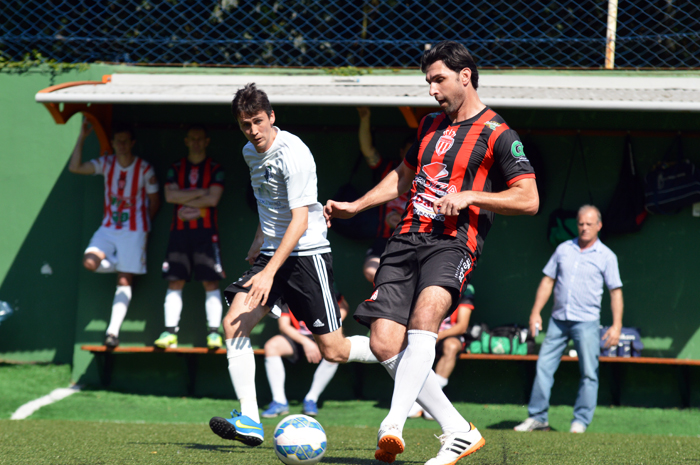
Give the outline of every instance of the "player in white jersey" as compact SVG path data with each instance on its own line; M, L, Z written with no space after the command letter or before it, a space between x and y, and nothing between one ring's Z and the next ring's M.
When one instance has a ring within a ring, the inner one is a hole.
M255 381L255 360L249 336L253 328L281 298L292 308L297 319L306 323L325 359L331 362L377 362L369 347L369 338L362 336L343 337L340 314L333 292L333 274L329 242L326 238L327 229L320 204L317 200L317 182L315 162L309 149L299 138L274 126L275 116L266 94L251 83L237 92L233 100L232 111L249 143L243 148L243 156L250 169L251 182L256 198L260 222L247 258L252 267L236 282L226 288L225 296L230 307L223 321L226 343L229 373L241 407L241 413L234 410L230 419L215 417L210 420L210 428L224 439L236 440L251 446L262 444L264 436L257 403Z
M117 272L117 284L109 326L106 331L105 346L113 348L119 345L118 336L131 299L131 286L134 274L146 274L146 241L151 219L159 207L158 184L151 164L131 153L135 142L131 129L124 127L114 128L112 143L114 154L102 156L86 162L82 161L83 143L93 129L85 119L69 163L69 171L75 174L104 176L104 212L102 224L93 236L84 254L83 263L86 269L100 273Z

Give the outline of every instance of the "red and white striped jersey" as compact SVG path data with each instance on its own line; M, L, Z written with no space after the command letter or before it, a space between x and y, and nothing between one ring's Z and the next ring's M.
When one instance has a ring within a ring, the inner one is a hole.
M95 167L95 175L104 175L104 211L102 225L114 229L127 229L133 231L150 231L149 201L147 195L158 192L158 182L150 183L149 181L154 175L154 171L151 165L143 159L136 157L130 166L125 168L118 163L116 155L107 155L91 160Z

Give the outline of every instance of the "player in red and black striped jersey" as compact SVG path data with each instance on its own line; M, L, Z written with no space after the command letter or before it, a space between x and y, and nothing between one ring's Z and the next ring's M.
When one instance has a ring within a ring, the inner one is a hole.
M165 185L165 196L168 203L174 204L173 215L167 253L162 268L163 278L169 281L164 304L165 329L154 344L160 348L176 347L178 327L183 305L181 290L194 273L194 279L202 282L206 294L205 304L209 333L206 344L211 350L223 346L222 338L218 331L222 317L222 301L218 283L225 275L221 261L216 207L224 190L224 171L220 165L207 156L206 150L211 140L202 126L194 126L189 128L184 141L188 149L188 156L173 164L167 174Z
M402 219L388 243L375 277L375 288L371 297L360 305L354 315L357 320L371 328L371 350L395 378L391 409L380 428L375 459L391 463L406 445L401 436L407 414L416 399L437 420L444 432L441 450L427 465L452 464L483 446L484 440L478 431L457 412L443 393L431 369L435 356L435 343L440 322L456 308L461 289L468 283L473 266L482 250L484 241L496 213L506 215L535 214L539 207L535 176L518 137L499 115L482 103L477 93L478 71L473 59L463 45L445 40L423 54L421 68L426 74L430 95L436 99L444 112L426 116L421 122L416 141L402 164L386 176L382 182L358 200L350 203L328 201L324 212L329 225L331 217L348 218L360 211L392 200L411 188L410 200ZM506 189L497 189L499 179L505 183Z
M406 139L399 150L399 159L388 159L381 156L373 143L370 122L371 113L369 107L357 107L360 118L360 123L358 133L361 151L368 165L372 171L372 182L375 186L388 174L396 168L404 159L406 154L413 144L414 136ZM375 239L372 245L368 250L363 267L364 276L370 283L374 283L374 277L379 264L380 258L385 249L388 239L393 233L403 213L405 204L408 199L408 192L393 201L393 205L385 204L378 206L379 220L378 227Z

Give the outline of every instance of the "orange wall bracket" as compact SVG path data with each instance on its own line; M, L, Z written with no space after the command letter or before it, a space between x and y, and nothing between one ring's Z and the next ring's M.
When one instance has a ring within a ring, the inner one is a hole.
M417 129L422 118L428 114L439 110L435 108L429 107L415 107L401 106L399 108L405 119L409 127Z
M65 124L71 117L77 113L82 113L92 126L99 141L101 154L108 154L112 153L109 130L112 120L112 104L71 103L43 103L57 124ZM111 80L111 75L105 75L102 81L81 81L71 82L49 87L38 92L41 93L49 93L64 88L81 85L94 85L105 84Z

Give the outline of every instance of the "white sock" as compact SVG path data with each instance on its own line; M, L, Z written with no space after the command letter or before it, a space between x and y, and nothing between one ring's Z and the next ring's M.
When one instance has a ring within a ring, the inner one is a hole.
M370 349L370 339L365 336L351 336L347 338L351 344L349 357L348 358L348 362L373 363L378 363L378 361Z
M415 330L408 330L408 344L397 367L391 406L389 413L382 423L382 430L390 425L395 426L402 430L411 407L416 400L431 370L435 357L435 346L438 334L429 331Z
M113 334L115 337L119 335L120 328L125 318L131 298L132 294L131 286L117 286L113 302L110 323L107 329L106 334Z
M255 361L253 349L249 337L240 337L226 340L226 344L228 363L228 369L236 395L240 401L241 413L256 422L260 422L256 395L255 376Z
M470 425L459 413L445 395L440 386L437 379L437 375L431 370L421 392L419 393L417 401L423 407L424 411L429 413L438 423L441 427L444 433L470 431ZM405 350L395 356L381 363L385 368L392 378L395 378L396 370L400 361L404 354Z
M282 357L278 356L265 356L265 367L268 380L272 394L273 401L283 404L288 404L285 391L285 381L286 375Z
M338 363L330 362L324 359L322 359L314 374L312 384L309 391L303 400L310 400L317 402L320 395L332 379L336 372L338 367Z
M97 273L112 273L116 271L116 262L113 262L106 259L103 259L100 263L95 271Z
M164 304L165 327L178 327L180 319L183 306L182 294L182 290L167 289Z
M206 292L205 303L206 314L209 328L219 328L222 320L222 309L223 309L220 289Z
M443 377L440 375L436 374L437 381L441 388L445 389L444 388L448 383L448 379Z

